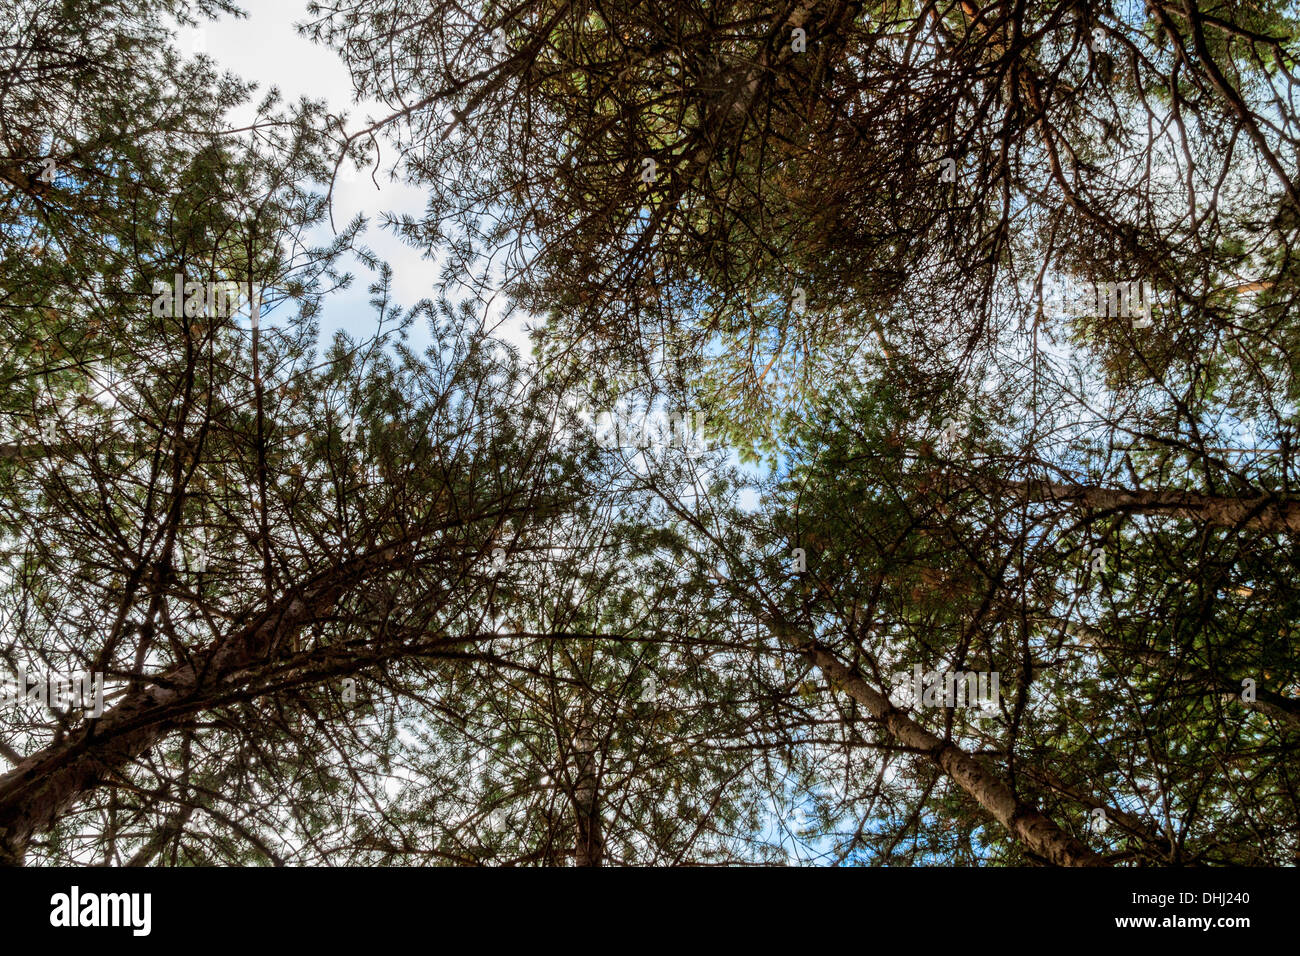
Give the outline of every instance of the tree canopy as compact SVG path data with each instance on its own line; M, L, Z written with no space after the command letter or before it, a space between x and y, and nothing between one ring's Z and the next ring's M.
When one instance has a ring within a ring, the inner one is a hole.
M0 700L0 862L110 865L309 864L552 865L850 864L1283 866L1300 860L1296 746L1300 729L1300 506L1295 475L1300 18L1285 2L664 2L347 0L310 6L299 31L343 58L357 95L390 111L364 121L270 91L237 126L252 86L174 48L173 25L240 12L217 3L21 0L0 44L0 378L0 656L11 675L103 675L103 707L64 706L47 683ZM332 223L333 177L395 151L385 172L428 193L425 210L384 212L379 223L439 264L434 298L399 302L392 269L363 245L365 219ZM531 356L488 334L482 302L498 291L531 330ZM326 337L320 311L356 280L367 273L370 311Z

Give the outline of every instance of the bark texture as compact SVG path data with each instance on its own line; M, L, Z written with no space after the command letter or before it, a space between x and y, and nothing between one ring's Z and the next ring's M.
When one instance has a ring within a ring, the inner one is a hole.
M1010 831L1014 837L1039 856L1058 866L1105 866L1101 857L1064 831L1037 809L1018 800L1007 785L959 747L936 736L914 721L865 681L857 671L846 666L826 648L818 643L805 640L799 645L804 655L883 724L890 735L899 743L926 754L955 782Z
M1221 527L1244 528L1269 532L1300 532L1300 501L1267 495L1245 498L1166 490L1131 490L1040 481L1002 482L985 490L1000 490L1010 495L1023 495L1033 501L1058 501L1075 503L1090 511L1128 511L1149 514L1166 514Z
M575 740L576 774L574 797L576 825L575 860L578 867L602 866L604 854L604 838L599 799L597 772L597 747L592 731L592 722L589 715L584 715Z
M191 659L153 678L152 683L132 691L99 718L88 720L71 735L22 760L0 779L0 865L21 865L30 836L50 828L84 793L103 782L207 707L250 667L271 659L289 636L329 611L342 593L375 568L382 558L370 556L325 572L301 590L272 603L268 609Z

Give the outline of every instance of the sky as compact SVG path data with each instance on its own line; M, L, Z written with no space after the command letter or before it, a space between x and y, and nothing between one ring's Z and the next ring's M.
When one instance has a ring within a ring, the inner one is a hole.
M279 89L285 101L293 102L304 96L325 100L330 111L349 113L348 131L360 128L368 117L384 117L393 110L374 101L354 102L351 78L341 59L332 51L298 34L293 25L308 21L307 0L244 0L245 18L224 17L197 27L177 27L177 47L187 55L202 53L212 58L220 68L258 85L257 91L229 118L232 126L242 125L252 118L256 104L272 86ZM377 225L383 212L421 216L425 210L426 190L393 180L390 173L394 152L386 147L382 154L387 165L377 171L372 182L369 172L344 179L341 169L334 196L334 223L345 224L360 212L370 223L358 240L393 267L393 292L399 303L408 308L423 298L436 298L440 265ZM322 345L339 328L358 338L374 334L376 324L367 289L375 275L358 263L345 267L355 275L352 288L326 297L321 311ZM498 297L486 318L495 335L518 348L523 356L531 355L531 345L524 329L529 317L520 315L502 324ZM749 486L741 492L740 507L751 510L759 506L758 490ZM418 349L432 340L423 326L411 329L410 345ZM733 451L727 461L756 479L767 469L742 465ZM315 239L323 243L330 238L328 227ZM273 313L264 320L274 324Z
M247 18L224 17L199 27L179 27L177 45L184 55L207 54L222 69L259 85L257 91L229 120L234 127L251 118L256 104L271 87L279 88L285 101L294 102L303 96L325 100L331 112L349 113L348 131L359 129L369 117L382 117L392 111L373 101L355 103L350 76L341 59L332 51L299 35L293 25L307 20L307 0L243 0ZM385 165L375 172L373 183L368 173L344 177L345 163L334 191L334 222L342 226L360 212L370 222L359 241L394 267L393 286L396 299L407 308L423 298L435 298L440 266L377 225L383 212L420 216L425 209L426 191L393 180L390 173L394 152L386 148L383 152ZM353 287L325 299L321 323L325 341L336 327L358 336L373 334L375 323L367 289L374 276L359 263L347 269L355 275ZM528 354L529 345L521 318L499 328L497 334ZM412 329L412 345L430 341L423 328ZM323 242L331 236L328 226L317 239Z

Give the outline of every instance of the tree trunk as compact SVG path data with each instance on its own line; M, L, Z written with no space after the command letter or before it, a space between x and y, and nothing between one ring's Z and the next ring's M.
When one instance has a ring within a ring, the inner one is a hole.
M589 714L584 713L575 740L576 774L574 802L576 825L575 860L578 867L602 866L604 854L604 840L597 779L597 749L592 730L592 721Z
M1269 532L1300 532L1300 501L1267 495L1250 498L1219 496L1172 490L1130 490L1032 480L1028 481L977 481L971 483L985 492L1042 502L1049 501L1073 502L1090 511L1128 511L1146 514L1167 514L1222 527L1244 528Z
M192 720L222 690L225 679L237 671L271 658L287 636L325 613L343 592L379 562L374 554L325 573L299 593L287 595L249 623L188 663L173 667L145 687L127 693L120 703L97 719L92 719L66 738L26 758L0 778L0 865L21 865L30 836L48 829L86 792L148 750L170 732Z
M956 783L1009 830L1013 836L1035 853L1054 864L1062 866L1105 866L1100 857L1036 809L1017 800L1009 787L956 745L942 740L918 724L867 683L856 670L845 666L820 643L797 637L795 641L802 653L883 724L888 733L900 743L926 754Z

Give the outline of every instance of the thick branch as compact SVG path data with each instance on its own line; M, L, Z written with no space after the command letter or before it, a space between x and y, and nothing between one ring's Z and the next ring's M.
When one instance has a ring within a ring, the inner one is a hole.
M883 724L888 733L900 743L927 755L956 783L1009 830L1015 838L1051 863L1062 866L1101 866L1105 861L1035 808L1019 801L1003 781L988 771L961 748L934 735L918 724L867 683L857 671L843 664L820 643L803 638L794 638L802 653Z
M327 613L342 594L385 561L381 554L371 554L320 574L299 591L283 597L254 619L187 663L170 668L149 685L128 693L117 706L64 739L24 759L0 779L0 864L19 864L31 835L48 829L88 790L135 759L194 714L207 708L210 697L221 692L225 677L271 657L288 636Z

